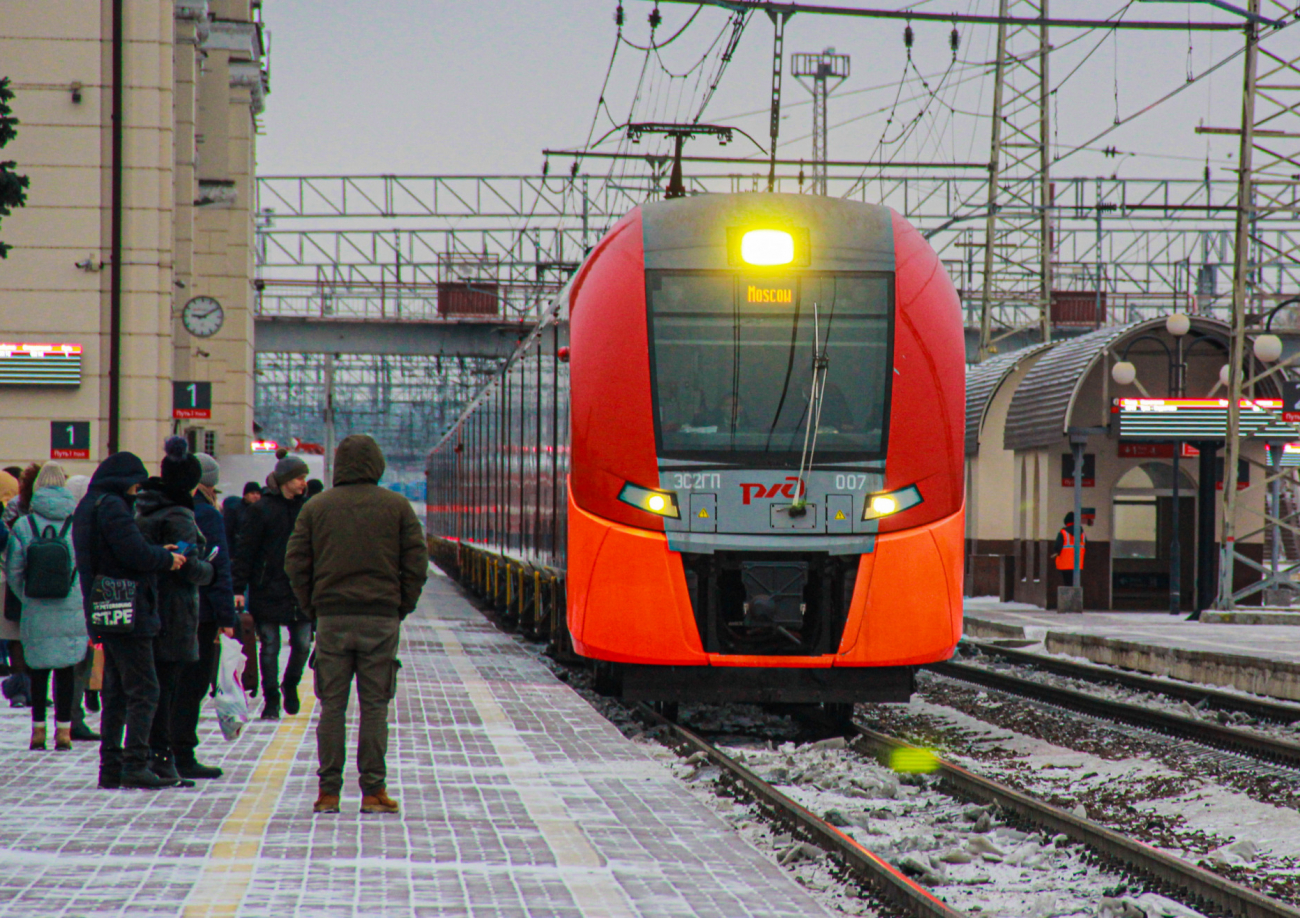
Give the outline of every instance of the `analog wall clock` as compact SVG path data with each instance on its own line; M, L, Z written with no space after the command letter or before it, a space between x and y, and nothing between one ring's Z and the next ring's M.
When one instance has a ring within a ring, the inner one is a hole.
M220 303L214 298L207 296L196 296L188 301L183 309L182 318L184 326L190 334L203 338L211 337L221 329L224 321L224 312Z

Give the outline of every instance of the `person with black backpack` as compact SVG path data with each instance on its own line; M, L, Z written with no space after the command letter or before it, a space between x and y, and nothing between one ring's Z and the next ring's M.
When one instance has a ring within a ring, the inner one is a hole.
M74 683L74 666L82 661L87 651L87 634L79 591L71 527L76 502L66 486L66 473L57 462L48 462L36 477L28 512L15 522L8 547L5 567L8 583L21 602L21 639L32 684L32 731L29 749L45 750L47 741L46 708L51 672L54 677L56 750L70 750Z

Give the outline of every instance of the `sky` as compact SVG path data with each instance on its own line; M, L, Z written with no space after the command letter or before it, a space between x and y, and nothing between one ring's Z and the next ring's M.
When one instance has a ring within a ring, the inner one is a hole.
M647 55L650 2L626 0L623 34L599 113L596 106L616 38L613 0L474 0L386 0L381 4L343 4L335 0L267 0L263 16L271 32L271 91L258 144L260 174L537 174L544 148L577 149L626 120L688 120L693 117L727 33L728 12L706 6L677 40ZM831 47L851 57L851 74L830 99L830 158L984 162L987 154L995 27L960 24L957 62L949 49L950 23L915 23L910 65L901 21L798 15L786 27L785 55ZM1069 150L1177 88L1242 46L1241 33L1084 31L1053 29L1051 118L1055 153ZM1195 125L1238 126L1242 64L1240 57L1094 144L1117 147L1119 157L1083 150L1053 165L1055 175L1201 176L1207 158L1217 177L1230 179L1236 139L1195 134ZM754 14L701 120L740 127L766 145L773 28L766 16ZM1130 19L1233 21L1231 14L1202 5L1102 0L1054 0L1051 15L1096 18L1123 12ZM809 157L809 92L787 75L784 83L781 156ZM685 24L695 7L665 1L656 38L662 43ZM913 8L996 13L997 0L912 3ZM710 138L692 141L687 152L732 155L758 153L741 138L722 150ZM844 5L901 9L900 0L842 0ZM1293 52L1300 43L1300 26L1273 39ZM583 169L603 175L611 165L589 159ZM621 131L599 149L618 149ZM569 159L555 158L552 169L568 169Z

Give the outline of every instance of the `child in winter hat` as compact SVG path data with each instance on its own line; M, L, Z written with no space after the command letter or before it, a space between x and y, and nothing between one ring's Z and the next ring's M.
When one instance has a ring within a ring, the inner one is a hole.
M176 502L184 506L189 506L191 495L200 482L203 471L199 460L190 453L187 441L180 436L171 436L164 443L164 457L161 464L162 491Z

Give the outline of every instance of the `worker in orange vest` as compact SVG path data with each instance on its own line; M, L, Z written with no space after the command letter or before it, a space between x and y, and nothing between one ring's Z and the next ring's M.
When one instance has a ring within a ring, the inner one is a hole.
M1053 546L1056 568L1060 572L1063 586L1074 586L1074 513L1070 512L1065 515L1062 529L1058 532ZM1080 526L1079 569L1082 574L1086 553L1086 536Z

